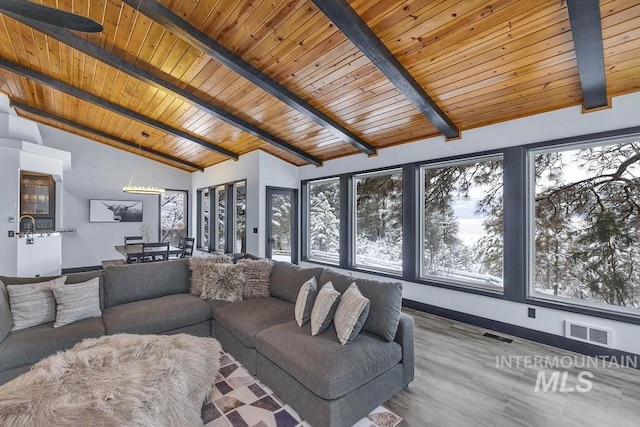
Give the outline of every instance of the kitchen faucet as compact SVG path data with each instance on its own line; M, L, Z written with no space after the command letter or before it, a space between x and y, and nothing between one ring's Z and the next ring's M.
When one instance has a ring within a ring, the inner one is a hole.
M31 226L31 231L34 232L35 232L35 220L33 216L24 214L26 215L21 215L19 218L19 223L20 225L23 218L27 218L31 220L32 225ZM29 231L29 229L26 230Z

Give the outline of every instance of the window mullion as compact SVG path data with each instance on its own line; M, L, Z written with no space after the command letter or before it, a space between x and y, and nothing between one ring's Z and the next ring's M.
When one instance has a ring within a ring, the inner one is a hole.
M354 246L353 237L354 211L353 178L349 175L344 175L340 177L340 242L339 246L340 250L340 267L345 268L353 268L353 250Z
M503 261L504 269L504 294L507 299L514 301L523 302L526 298L528 278L527 265L528 241L527 222L527 204L528 184L527 150L522 147L511 147L504 150L504 172L503 202L504 220L503 224L504 234L504 257Z
M419 277L420 254L419 247L420 236L419 229L419 217L418 213L421 208L419 195L419 168L414 164L410 164L403 167L403 193L402 197L403 209L403 225L402 229L403 237L403 279L410 281L415 280Z

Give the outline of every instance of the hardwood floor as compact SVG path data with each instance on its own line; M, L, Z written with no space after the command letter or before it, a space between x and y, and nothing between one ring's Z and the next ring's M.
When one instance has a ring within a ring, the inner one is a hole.
M620 366L620 361L595 360L582 355L502 334L495 334L514 340L510 343L483 336L488 330L409 309L403 310L414 317L416 321L415 345L416 361L415 380L408 388L385 403L385 407L404 418L403 426L561 426L574 427L595 426L640 427L640 370ZM539 391L535 391L539 371L544 372L547 391L543 391L544 384L540 383ZM552 375L558 375L557 388L553 391ZM563 375L568 376L561 391Z

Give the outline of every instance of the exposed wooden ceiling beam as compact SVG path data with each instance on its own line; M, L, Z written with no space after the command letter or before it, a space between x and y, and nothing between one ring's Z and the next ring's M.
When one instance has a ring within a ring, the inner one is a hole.
M601 22L600 5L598 0L567 0L567 6L580 80L583 94L584 110L608 106L606 84Z
M219 119L301 159L317 166L322 165L322 160L304 151L220 108L203 100L181 88L166 81L152 73L91 43L67 30L38 22L9 12L4 13L10 17L69 46L152 86L160 89Z
M109 110L115 113L146 124L159 130L183 139L193 142L218 153L235 160L239 159L239 155L203 139L189 134L181 130L111 102L98 97L86 91L50 77L36 72L20 65L0 58L0 67L29 79L37 81L69 95Z
M139 11L211 57L253 83L257 85L270 94L290 106L360 150L365 153L371 155L376 153L376 149L340 124L249 63L190 24L176 15L170 10L155 0L121 0L126 4Z
M192 170L202 171L205 169L198 165L164 153L142 146L139 144L126 140L116 136L75 122L49 112L15 101L11 101L11 106L22 111L29 113L38 117L56 122L96 136L111 140L118 143L166 160L173 163L182 165Z
M433 124L438 130L448 138L459 138L459 130L453 123L428 95L383 43L378 38L362 19L351 7L346 0L312 0L315 4L351 41L361 51L367 56L377 68L381 70L397 89L405 95Z

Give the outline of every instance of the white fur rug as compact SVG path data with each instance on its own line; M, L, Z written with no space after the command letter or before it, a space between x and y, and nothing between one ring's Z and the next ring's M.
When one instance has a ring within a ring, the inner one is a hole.
M209 397L219 368L220 345L215 339L197 337L185 334L168 336L120 334L85 340L69 350L49 357L34 365L31 371L0 387L0 425L17 426L76 426L89 424L97 426L202 426L201 410L203 402Z

